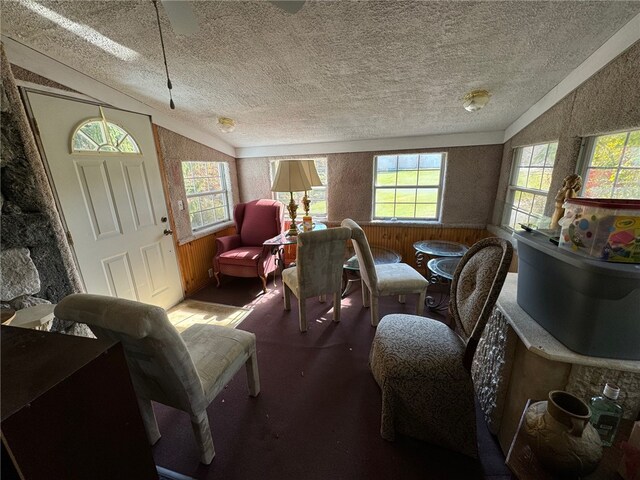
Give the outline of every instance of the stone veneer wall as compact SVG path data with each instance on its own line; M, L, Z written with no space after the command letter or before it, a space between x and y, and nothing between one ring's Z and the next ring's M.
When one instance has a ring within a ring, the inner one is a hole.
M575 172L580 152L582 138L606 133L640 128L640 42L637 42L628 49L505 143L493 219L493 224L499 224L509 181L514 148L531 144L558 141L558 147L555 166L547 200L547 215L553 212L554 198L565 176Z
M339 222L345 218L351 218L362 223L371 222L373 199L373 168L375 155L391 153L390 152L365 152L279 157L245 158L238 160L238 171L240 187L240 197L242 202L260 198L271 198L269 164L270 160L301 158L327 158L328 170L328 183L327 190L329 222ZM492 209L499 174L502 145L456 147L402 151L397 153L436 152L447 152L447 158L441 223L447 226L472 226L483 227L491 220Z
M12 248L26 247L38 271L41 288L34 296L55 303L68 294L82 291L82 286L66 239L42 162L19 95L11 69L2 47L0 47L2 84L1 89L1 123L0 188L2 196L1 234L0 241L2 252Z
M236 169L236 159L227 155L160 126L156 126L160 158L163 163L166 176L170 207L174 221L176 238L180 245L214 232L205 230L197 235L192 233L187 206L187 201L182 174L181 161L199 161L224 162L228 164L231 187L234 205L239 201L238 175ZM178 200L183 202L184 210L178 210ZM226 228L226 226L215 229Z

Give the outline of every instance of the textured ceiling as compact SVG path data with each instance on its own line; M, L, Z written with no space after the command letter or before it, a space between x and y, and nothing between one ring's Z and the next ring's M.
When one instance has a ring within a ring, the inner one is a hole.
M201 28L191 36L175 36L162 5L160 11L176 108L172 114L217 134L236 147L310 143L503 130L558 83L640 11L640 1L551 2L515 1L491 2L363 1L309 1L293 16L266 1L207 1L191 2ZM2 33L149 105L168 111L168 96L154 8L151 2L93 1L54 2L26 0L2 1ZM492 93L490 104L472 115L461 108L463 94L474 88L486 88ZM239 126L231 134L219 134L214 125L218 115L235 118ZM94 45L100 42L106 49L110 40L126 48L116 53L125 60ZM85 25L95 30L86 37ZM40 15L44 12L63 26Z

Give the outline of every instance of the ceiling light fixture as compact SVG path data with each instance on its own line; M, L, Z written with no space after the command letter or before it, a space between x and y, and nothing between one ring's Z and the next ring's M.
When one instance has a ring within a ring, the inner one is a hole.
M218 117L218 122L217 124L219 129L224 133L229 133L233 132L236 126L236 122L232 119L227 117Z
M463 105L466 110L470 112L474 112L479 110L483 108L489 101L491 94L486 90L473 90L465 95L463 99Z

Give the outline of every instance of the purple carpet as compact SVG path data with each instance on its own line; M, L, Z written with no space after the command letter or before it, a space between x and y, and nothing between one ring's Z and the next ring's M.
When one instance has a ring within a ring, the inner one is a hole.
M259 279L227 278L219 290L211 287L195 294L194 299L247 307L255 309L238 328L256 333L262 393L254 399L248 396L244 369L240 372L218 396L208 410L216 455L210 467L200 464L198 451L188 417L185 413L155 403L155 409L162 438L153 448L156 464L198 479L369 479L382 478L421 479L471 479L478 478L501 479L511 478L497 443L489 434L483 421L479 421L480 462L441 448L407 438L388 443L379 436L381 403L380 391L369 370L368 354L375 331L370 324L369 309L362 308L361 292L357 287L343 300L341 323L332 323L332 302L320 303L315 298L307 301L309 331L302 335L298 328L297 304L293 304L290 313L283 310L280 282L265 295L260 295ZM413 314L417 296L408 296L404 306L391 296L380 301L380 314L404 312Z

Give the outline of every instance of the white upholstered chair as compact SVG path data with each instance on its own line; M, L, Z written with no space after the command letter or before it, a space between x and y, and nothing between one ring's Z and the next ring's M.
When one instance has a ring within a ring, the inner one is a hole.
M180 334L169 321L163 308L137 302L105 296L85 294L73 294L62 299L55 308L54 313L58 319L87 324L97 337L122 342L129 369L148 437L151 444L159 440L160 436L151 401L155 401L184 411L190 415L192 425L201 454L201 463L210 464L215 454L206 408L242 366L246 364L249 392L252 397L258 395L260 388L256 352L256 339L253 333L231 328L200 324L193 325Z
M462 258L455 272L451 285L450 310L456 325L457 333L440 321L411 315L395 314L385 316L379 323L370 351L370 368L382 392L381 437L393 441L397 432L448 448L477 458L474 389L470 373L471 363L480 337L502 288L511 260L513 248L507 240L489 237L474 244Z
M323 297L327 294L333 294L334 303L333 316L333 322L340 322L343 263L344 265L347 242L351 237L351 229L339 227L302 233L298 235L297 244L296 266L285 269L282 274L284 286L284 302L285 310L290 310L290 296L292 292L297 297L299 308L299 326L301 332L305 332L307 328L306 307L306 298L318 296Z
M354 247L360 268L363 302L364 307L371 306L371 326L377 326L379 321L378 306L378 297L383 296L397 295L402 298L407 294L418 294L419 296L416 308L416 315L423 315L426 292L429 282L418 272L408 264L402 263L375 265L369 244L365 234L361 227L354 221L350 219L344 219L341 225L350 229Z

